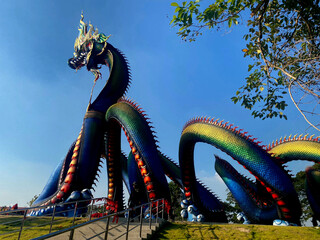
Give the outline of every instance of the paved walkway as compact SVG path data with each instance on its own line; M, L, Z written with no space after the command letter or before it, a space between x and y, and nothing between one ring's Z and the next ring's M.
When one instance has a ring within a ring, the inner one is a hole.
M79 228L75 229L73 239L78 240L92 239L93 240L101 240L105 239L105 232L107 220L103 218L103 220L95 222ZM149 220L144 220L142 226L142 234L140 239L140 223L136 221L134 222L130 222L128 239L132 240L149 239L154 232L159 228L161 224L165 222L164 220L158 219L159 223L155 224L155 220L154 218L150 230L149 224ZM126 239L127 219L123 218L119 218L118 223L112 223L112 217L110 220L108 234L107 239ZM55 240L67 240L70 236L70 232L68 232L48 239Z

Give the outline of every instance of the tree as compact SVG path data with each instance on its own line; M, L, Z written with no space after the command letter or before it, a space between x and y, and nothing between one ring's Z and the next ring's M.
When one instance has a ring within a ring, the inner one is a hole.
M179 186L172 181L167 185L169 185L169 189L171 197L171 205L173 208L173 212L176 217L179 216L180 216L181 206L180 206L182 199L182 192Z
M296 107L310 125L320 131L310 118L319 115L317 108L320 98L319 73L320 44L319 40L320 26L320 11L319 0L217 0L206 7L200 5L200 0L182 2L182 6L175 2L170 5L175 6L175 13L170 24L180 27L177 33L183 40L192 42L207 29L218 29L229 28L242 23L246 24L248 31L244 35L244 39L248 42L243 50L244 56L252 59L252 64L247 65L249 74L244 85L239 88L232 99L233 103L239 103L244 107L250 110L253 116L263 119L277 117L288 119L284 112L288 105L284 97L288 94Z
M308 219L312 218L313 214L312 210L311 209L307 198L305 186L306 179L306 175L305 171L301 171L297 173L295 177L293 177L293 183L296 190L297 191L300 202L301 203L302 213L301 219L302 223L304 223L309 220ZM320 166L319 164L315 164L312 168L318 170L320 170Z
M35 201L36 201L39 196L40 195L34 195L34 197L28 202L27 203L27 204L30 208Z
M299 171L293 179L294 186L298 194L299 199L301 204L302 212L301 218L301 222L304 223L310 218L312 217L312 211L309 205L306 193L305 186L305 181L306 175L304 171Z
M242 211L239 205L236 201L232 194L229 190L225 190L227 191L227 195L226 202L223 202L223 203L225 207L225 211L227 216L228 222L237 223L241 223L237 218L237 214L241 212L243 212Z

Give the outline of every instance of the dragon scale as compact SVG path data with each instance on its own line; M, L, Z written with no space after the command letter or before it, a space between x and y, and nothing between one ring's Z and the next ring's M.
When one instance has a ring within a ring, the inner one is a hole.
M216 172L220 175L232 194L236 199L240 207L245 214L247 216L251 223L271 224L273 220L277 218L278 216L276 205L271 197L265 189L263 189L262 185L257 182L255 183L246 178L242 176L226 161L216 156L215 164L215 168Z

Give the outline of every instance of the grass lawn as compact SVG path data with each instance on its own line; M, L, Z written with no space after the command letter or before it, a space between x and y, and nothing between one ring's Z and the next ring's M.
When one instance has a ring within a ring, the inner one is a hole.
M50 227L51 217L28 217L24 224L24 227L20 239L25 239L25 240L37 237L43 235L48 234ZM11 240L16 240L18 237L22 219L22 216L1 216L0 221L0 239ZM52 228L52 232L56 231L72 226L72 218L55 217ZM75 218L75 225L86 221L86 218L82 219L83 218ZM13 231L17 232L11 233ZM6 234L2 236L1 234Z
M320 239L320 229L312 227L287 227L263 225L252 225L230 224L217 224L195 223L178 222L172 223L169 222L158 232L155 234L153 239L198 239L196 240L205 239L274 239L296 239L303 240Z
M194 223L186 222L176 222L174 223L168 222L162 229L153 236L152 239L224 239L293 239L304 240L320 239L320 229L312 227L283 227L279 226L257 225L225 224ZM27 218L22 232L21 239L31 239L49 233L51 217L34 217L32 218ZM10 240L17 239L21 224L22 216L4 216L0 218L0 239ZM52 232L60 230L72 226L72 218L56 217L52 228ZM86 221L86 218L76 218L75 225ZM16 230L16 233L9 233Z

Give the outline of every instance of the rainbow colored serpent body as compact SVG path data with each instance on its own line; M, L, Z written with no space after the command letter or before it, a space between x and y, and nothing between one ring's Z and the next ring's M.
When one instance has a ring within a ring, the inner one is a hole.
M236 160L253 174L258 182L270 193L279 211L280 217L291 222L300 223L299 219L301 214L300 205L297 194L292 184L290 177L274 160L272 156L252 139L240 130L235 127L214 119L198 118L186 124L182 133L179 150L179 160L182 173L186 197L191 199L195 202L201 202L201 196L197 195L197 190L194 185L195 171L194 172L193 155L194 147L197 142L204 142L213 145L226 153Z
M204 142L215 146L228 154L246 168L254 175L257 181L253 184L242 178L224 160L217 158L216 163L216 168L238 201L242 203L243 210L254 222L269 223L276 218L281 218L299 224L301 212L298 198L291 181L290 177L277 161L284 156L284 151L281 152L281 143L268 150L274 152L271 154L239 129L221 121L204 118L193 119L185 126L181 137L179 149L179 159L180 167L158 151L157 142L145 115L141 109L131 101L124 99L119 100L125 92L130 82L130 74L127 62L122 53L107 42L108 37L103 34L99 34L91 28L87 31L87 25L80 19L80 33L75 44L75 54L68 62L71 68L78 69L84 66L95 74L97 80L100 75L99 66L104 65L109 67L110 75L106 84L94 102L89 104L79 136L70 149L65 159L60 163L34 205L45 205L68 200L77 192L92 188L99 169L101 154L106 158L108 177L108 199L119 202L119 210L124 209L122 180L124 177L131 193L133 178L143 185L146 195L140 196L143 201L148 201L163 197L170 202L170 197L168 185L165 174L185 190L185 197L197 206L207 221L226 221L223 205L216 196L200 183L196 178L193 159L194 146L198 142ZM124 131L131 149L131 153L126 163L121 152L121 131ZM136 166L135 173L129 178L130 166ZM314 161L316 154L309 157Z
M314 138L313 136L303 135L296 136L298 135L281 138L274 143L270 144L267 149L269 153L273 155L280 164L284 164L290 161L298 160L302 160L311 161L317 164L320 164L320 142L319 137ZM306 170L306 191L309 202L312 210L316 219L320 220L320 190L319 192L320 184L320 172L309 167Z

